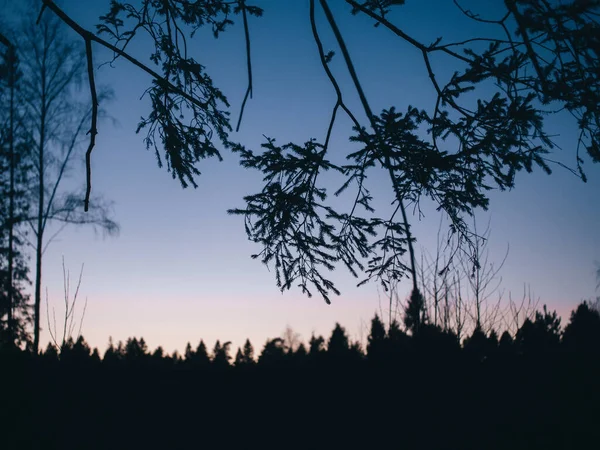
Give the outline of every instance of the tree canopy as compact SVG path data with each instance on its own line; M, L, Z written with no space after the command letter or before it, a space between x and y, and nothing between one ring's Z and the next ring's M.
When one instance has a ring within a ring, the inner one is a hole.
M183 186L195 186L201 159L221 156L220 147L238 153L242 167L262 172L265 186L257 193L244 197L245 206L229 210L244 217L247 237L261 246L255 257L275 267L277 284L282 290L297 285L310 296L316 290L329 303L331 293L340 293L326 273L340 263L362 281L378 279L385 287L408 274L416 292L418 288L408 205L419 211L422 200L429 199L450 218L450 231L460 240L463 252L472 248L473 232L465 220L478 208L489 208L489 190L513 189L517 172L530 172L537 167L550 174L553 165L562 164L550 158L557 145L545 125L555 114L571 114L577 127L573 169L563 166L585 181L584 157L600 162L598 103L600 40L600 1L504 0L499 16L492 17L469 10L458 0L453 2L462 14L488 31L457 43L435 35L427 43L407 34L395 21L405 1L379 0L346 0L353 14L369 17L373 24L419 52L435 97L434 104L410 105L402 110L393 104L379 112L373 111L356 71L352 55L327 0L308 0L310 22L316 51L336 97L324 140L308 137L305 142L279 144L267 136L261 149L252 149L233 140L228 101L199 60L191 39L200 28L209 28L216 38L240 20L243 27L246 47L248 83L236 127L240 128L245 104L253 94L250 28L259 27L263 9L242 0L163 1L143 0L133 3L111 0L94 33L77 24L52 0L40 0L40 14L53 14L80 35L86 44L88 77L93 105L87 161L88 186L85 203L87 210L91 188L91 155L96 141L98 98L95 87L93 49L97 44L113 51L115 59L125 59L154 78L147 91L152 108L136 129L145 132L145 144ZM333 159L329 147L332 131L340 114L348 116L354 127L348 138L354 145L342 164ZM388 177L395 198L391 214L382 216L374 208L367 178L374 173ZM362 111L352 111L344 100L344 92L329 64L333 57L341 57L360 100ZM344 181L332 194L350 193L354 200L347 210L335 207L323 177L326 171L338 173ZM129 44L145 35L154 45L147 65L129 52ZM326 52L315 15L324 15L340 54ZM452 73L436 72L434 60L443 57Z

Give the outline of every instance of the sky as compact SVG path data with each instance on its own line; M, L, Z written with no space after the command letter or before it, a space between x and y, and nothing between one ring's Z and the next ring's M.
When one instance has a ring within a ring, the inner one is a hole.
M243 206L242 196L260 191L260 175L239 167L236 155L224 152L224 161L201 161L197 189L182 189L166 170L158 167L153 152L146 150L142 135L134 132L140 117L149 114L147 99L140 99L150 79L124 60L97 70L96 81L114 89L114 100L102 105L112 120L101 121L93 157L93 191L114 202L113 214L120 226L120 236L107 238L86 228L66 228L49 246L44 256L43 288L47 289L49 305L60 315L63 299L62 257L74 280L85 264L79 301L88 300L82 331L89 344L104 349L111 335L114 341L143 336L149 346L182 351L189 340L195 346L201 338L211 347L217 338L240 346L247 337L260 349L267 338L279 336L288 325L307 341L312 333L328 336L337 321L356 339L366 340L368 323L376 311L386 313L387 296L375 282L362 286L340 266L331 276L343 293L328 305L317 295L309 299L297 289L279 292L273 271L249 256L260 249L246 239L242 217L228 215L226 209ZM557 167L550 177L538 170L518 174L514 191L491 193L490 211L476 214L480 228L490 222L489 259L497 264L509 253L500 274L503 299L521 297L526 284L541 303L565 316L579 302L596 296L595 261L600 260L600 202L600 170L587 161L588 184ZM323 140L336 96L319 62L317 50L311 34L307 1L255 0L265 11L263 18L251 18L254 97L247 103L241 129L230 138L256 150L265 136L275 137L278 143ZM330 3L355 63L357 71L374 112L395 104L401 110L411 105L429 109L435 100L419 53L364 17L354 16L340 0ZM231 103L232 123L236 123L247 80L243 29L236 25L216 40L203 32L190 42L193 56L200 61ZM461 40L477 34L479 28L465 20L450 1L408 2L391 20L424 43L433 42L439 35ZM62 0L63 11L90 30L109 6L106 0ZM440 217L430 207L423 218L411 218L419 253L434 251ZM552 157L573 166L575 160L572 127L563 119L548 124L557 131L563 150ZM338 77L349 106L359 112L359 102L337 51L331 66ZM341 116L332 136L331 154L344 156L348 151L349 120ZM317 23L326 49L338 50L320 10ZM374 179L372 192L381 194L378 206L385 210L390 193L385 181ZM148 53L144 41L134 44L129 51L144 61ZM412 283L405 279L397 290L402 301L408 294ZM97 66L111 56L96 45ZM434 60L434 67L445 74L449 69L443 59ZM44 303L42 342L48 341ZM83 183L83 165L72 182ZM484 13L493 15L495 3L491 1ZM464 5L476 10L478 2L470 1Z

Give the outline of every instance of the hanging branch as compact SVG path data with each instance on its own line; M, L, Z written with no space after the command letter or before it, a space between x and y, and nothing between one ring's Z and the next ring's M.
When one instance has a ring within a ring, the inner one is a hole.
M89 203L91 192L91 154L94 147L97 133L98 101L96 88L93 68L92 49L91 40L87 38L85 42L86 46L87 63L89 84L92 100L91 127L88 133L90 136L90 140L88 148L86 152L86 191L84 205L84 210L86 213L89 209Z
M151 76L154 80L167 89L180 95L194 105L202 109L207 108L208 102L203 102L173 84L167 79L151 69L124 51L106 41L80 26L61 9L59 8L53 0L42 0L43 4L38 17L38 24L45 9L48 8L68 26L83 38L85 43L87 60L89 85L92 99L92 106L91 127L89 132L90 138L90 142L86 154L86 194L84 202L86 212L88 211L91 191L91 154L94 148L97 131L98 101L93 71L92 48L91 43L95 42L114 52L117 56L122 57Z
M369 105L353 65L351 58L340 31L336 23L326 0L319 0L334 34L344 58L345 62L358 94L365 112L374 131L378 134L378 127L376 123L371 109ZM402 194L397 184L388 153L386 152L383 165L387 168L395 192L396 200L401 211L404 225L404 230L407 240L410 258L410 270L413 283L413 290L418 291L417 275L416 271L414 250L412 242L413 240L404 205Z
M250 47L250 39L247 15L245 0L240 0L239 4L242 11L244 28L245 39L246 47L247 69L248 77L248 84L247 88L241 107L238 122L236 128L236 132L238 132L240 128L243 115L245 107L248 97L252 98L253 89L252 76L251 56Z

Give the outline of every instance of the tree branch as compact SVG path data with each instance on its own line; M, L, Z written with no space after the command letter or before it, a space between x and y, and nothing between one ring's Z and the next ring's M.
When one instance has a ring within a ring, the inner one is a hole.
M247 15L246 9L245 0L240 0L239 4L242 10L244 29L246 48L247 65L248 79L248 86L242 103L239 117L238 122L236 128L236 132L238 132L240 128L243 115L245 107L248 97L252 98L253 91L252 74L251 58L250 45L250 39Z
M119 56L124 58L151 76L171 91L180 95L191 103L203 109L207 107L207 103L199 101L198 99L179 88L157 73L122 50L90 32L79 25L62 10L56 4L53 0L42 0L43 4L38 21L39 21L43 12L46 7L52 11L55 15L74 31L84 39L86 47L87 62L88 68L88 76L92 101L92 121L90 131L90 141L86 155L86 171L87 179L86 194L84 204L84 210L88 212L91 189L91 153L95 145L95 140L97 132L97 113L98 103L96 89L93 72L92 49L91 45L92 41L97 43L112 51Z
M97 133L98 100L97 95L93 69L92 51L91 40L86 39L86 51L87 59L88 77L92 101L92 105L91 126L88 133L90 136L90 140L88 148L86 152L86 191L84 203L84 211L88 213L91 191L91 154L94 147Z
M361 86L353 64L345 43L326 0L319 0L337 41L344 58L347 67L356 89L359 95L362 105L374 131L378 134L378 128L374 117L363 90ZM391 179L397 200L402 213L408 245L411 264L411 275L413 283L413 290L418 291L414 252L410 227L408 223L402 196L395 179L389 155L385 155L385 166ZM348 0L349 3L356 3L351 0Z

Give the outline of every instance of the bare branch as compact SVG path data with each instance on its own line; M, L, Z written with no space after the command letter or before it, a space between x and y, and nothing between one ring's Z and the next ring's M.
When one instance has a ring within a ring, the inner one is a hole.
M246 102L249 96L252 98L253 85L252 82L252 67L251 63L250 40L247 13L246 9L245 0L241 0L239 1L242 12L244 28L245 39L246 47L247 69L248 75L248 85L241 107L238 122L236 128L236 132L238 132L240 128L244 110Z

